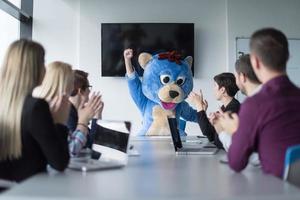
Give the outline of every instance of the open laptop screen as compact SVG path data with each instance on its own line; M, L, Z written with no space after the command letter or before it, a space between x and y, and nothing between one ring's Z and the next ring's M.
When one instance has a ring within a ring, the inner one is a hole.
M71 159L68 167L72 169L85 171L90 170L108 169L113 168L118 168L126 165L128 161L127 149L129 140L131 124L130 122L122 121L112 121L97 120L92 123L93 135L93 141L92 150L91 154L86 154L89 156L84 156L74 157Z
M98 120L97 123L96 132L94 136L94 142L92 143L99 145L107 147L126 153L127 151L129 136L131 125L131 123L126 121L110 121Z

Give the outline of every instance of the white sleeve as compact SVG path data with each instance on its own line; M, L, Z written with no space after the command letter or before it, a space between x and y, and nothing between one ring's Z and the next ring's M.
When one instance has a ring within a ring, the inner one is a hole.
M136 76L136 74L134 70L133 72L129 74L127 73L126 72L126 76L131 80L135 78Z
M227 153L228 151L232 141L232 136L229 134L225 132L221 132L220 134L219 132L219 138L222 143L224 148Z

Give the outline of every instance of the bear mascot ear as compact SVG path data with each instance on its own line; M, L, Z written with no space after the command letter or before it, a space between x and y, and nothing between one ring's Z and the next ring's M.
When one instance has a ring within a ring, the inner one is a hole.
M138 61L140 65L144 70L146 65L152 58L152 55L148 53L143 52L143 53L140 54L138 58Z
M191 56L187 56L185 59L185 60L188 64L190 68L192 67L193 59Z

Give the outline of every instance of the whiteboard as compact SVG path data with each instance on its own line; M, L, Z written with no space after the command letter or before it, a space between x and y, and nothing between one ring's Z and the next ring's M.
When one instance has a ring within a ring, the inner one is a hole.
M293 83L299 87L300 87L300 39L296 39L290 38L289 40L288 38L290 57L287 66L287 73L290 79ZM250 52L249 46L250 38L242 37L237 37L236 40L236 49L235 56L236 54L236 59L240 56L239 52L247 53L251 53ZM239 92L237 95L237 99L242 102L246 97Z
M292 82L298 86L300 86L300 39L288 39L290 56L287 66L287 73ZM240 57L238 52L248 53L250 52L249 47L250 38L236 38L236 58Z

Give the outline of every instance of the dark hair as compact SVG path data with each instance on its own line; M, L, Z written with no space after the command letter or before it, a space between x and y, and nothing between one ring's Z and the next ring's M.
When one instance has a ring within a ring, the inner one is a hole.
M89 74L85 72L80 70L74 70L74 88L72 92L71 91L71 96L75 96L78 92L79 88L80 89L84 91L89 87L88 75Z
M230 73L222 73L218 75L217 74L214 78L214 81L218 84L219 88L224 87L226 91L229 96L234 97L236 93L237 93L239 89L237 85L236 84L235 78L234 74Z
M260 82L257 77L253 70L250 60L250 55L248 54L244 54L239 57L235 64L235 69L238 74L243 73L251 82L259 84Z
M255 32L251 37L250 44L251 51L253 51L261 60L265 66L272 70L279 72L284 72L286 69L286 64L289 58L288 42L286 36L280 31L276 29L272 28L265 28Z

